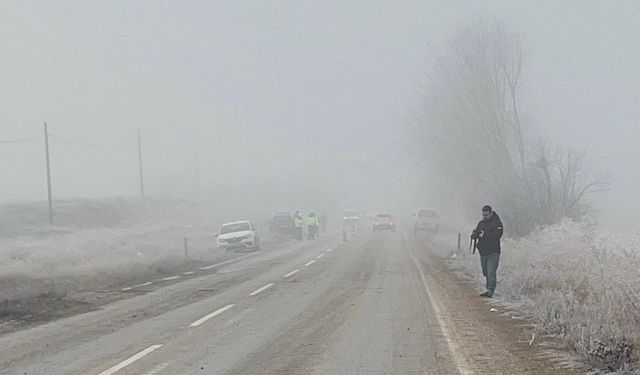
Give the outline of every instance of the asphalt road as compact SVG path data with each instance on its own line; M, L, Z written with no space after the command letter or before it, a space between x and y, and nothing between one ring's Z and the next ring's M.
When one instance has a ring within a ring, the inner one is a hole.
M488 361L473 351L488 343L471 334L469 338L458 333L468 331L468 325L458 329L456 321L444 317L448 309L457 308L440 293L446 282L423 265L428 259L413 246L404 233L366 233L345 244L336 236L327 236L313 242L292 243L268 248L201 271L187 278L165 280L167 286L140 286L122 293L132 293L133 297L105 306L100 310L75 316L0 337L0 373L5 374L369 374L439 374L514 373L500 371L500 360ZM529 363L511 363L508 371L527 373L563 373L554 371L540 372L540 368L550 368L549 362L541 355L537 369ZM507 361L517 362L526 357L508 356L510 349L505 348ZM505 339L498 334L488 339L498 343ZM491 330L491 322L479 322L487 330Z

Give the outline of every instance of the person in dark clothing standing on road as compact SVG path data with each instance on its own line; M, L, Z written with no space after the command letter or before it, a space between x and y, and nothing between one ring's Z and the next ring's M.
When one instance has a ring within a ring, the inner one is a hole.
M503 234L503 225L497 213L493 211L492 206L486 205L482 208L482 219L472 233L471 238L478 243L474 244L480 253L481 265L483 274L486 279L486 287L487 291L481 294L482 297L492 298L495 292L497 281L496 273L498 268L501 250L501 246L500 241Z

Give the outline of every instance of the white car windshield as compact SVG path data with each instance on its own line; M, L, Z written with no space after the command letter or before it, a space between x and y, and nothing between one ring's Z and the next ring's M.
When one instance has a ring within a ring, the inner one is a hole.
M223 225L220 230L220 234L224 234L251 230L249 223L245 222L241 222L243 223L235 223L231 224Z

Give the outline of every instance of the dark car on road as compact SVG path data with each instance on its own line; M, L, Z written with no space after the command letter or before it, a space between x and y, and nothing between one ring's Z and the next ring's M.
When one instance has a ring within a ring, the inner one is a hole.
M292 234L294 231L294 218L290 212L278 212L273 214L272 221L270 227L270 231L274 233L287 234Z
M396 226L394 218L392 214L388 213L377 213L373 219L373 231L376 232L381 230L394 231L396 230Z

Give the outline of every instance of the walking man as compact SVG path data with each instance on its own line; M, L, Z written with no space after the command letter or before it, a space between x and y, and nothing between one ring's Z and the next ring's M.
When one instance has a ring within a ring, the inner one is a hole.
M482 208L482 219L472 233L471 238L478 243L473 246L479 250L483 275L486 279L486 291L480 295L483 297L492 298L495 292L497 281L496 273L498 268L501 250L501 246L500 241L503 234L503 225L497 213L493 211L492 206L486 205Z

